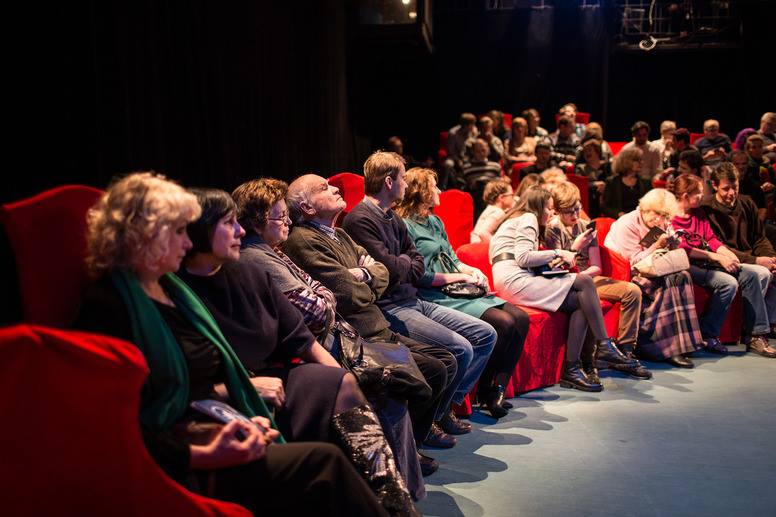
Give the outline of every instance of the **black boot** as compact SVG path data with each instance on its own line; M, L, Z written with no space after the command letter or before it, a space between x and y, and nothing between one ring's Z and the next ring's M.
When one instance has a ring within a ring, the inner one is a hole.
M610 338L604 340L600 340L596 342L597 347L595 355L599 367L604 368L617 364L628 364L634 362L622 354L622 353L617 347L614 340Z
M482 406L484 406L489 412L493 418L499 419L507 415L508 413L507 409L503 407L505 387L498 385L494 385L487 388L485 388L483 394L478 397Z
M381 504L390 515L401 516L419 516L405 483L397 468L391 449L384 435L378 418L368 403L332 416L332 427L348 457L373 490Z
M652 379L652 373L639 362L634 353L634 345L619 345L622 352L628 359L632 360L632 364L624 364L620 365L616 364L611 365L611 369L621 372L633 377L641 379Z
M596 366L596 359L595 359L597 348L597 344L589 335L585 340L580 356L583 370L587 376L589 382L595 384L601 384L598 369Z
M566 388L571 388L591 392L599 392L603 390L603 385L590 382L582 368L580 362L578 361L564 361L563 368L561 374L560 386Z

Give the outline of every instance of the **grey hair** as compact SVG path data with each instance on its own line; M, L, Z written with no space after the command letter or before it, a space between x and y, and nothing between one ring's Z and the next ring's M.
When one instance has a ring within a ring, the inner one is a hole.
M304 221L305 213L301 207L302 203L310 204L311 190L309 178L317 175L311 174L306 174L301 176L289 184L286 196L286 201L290 217L293 224L298 224Z

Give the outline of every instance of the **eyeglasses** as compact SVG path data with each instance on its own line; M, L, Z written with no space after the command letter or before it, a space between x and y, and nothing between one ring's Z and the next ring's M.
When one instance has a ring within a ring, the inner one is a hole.
M581 211L582 207L581 205L577 205L575 206L570 208L564 209L557 211L561 214L566 215L572 215L579 214Z
M290 225L292 221L291 220L288 212L285 212L280 215L280 217L269 217L268 216L267 221L275 221L280 223L281 224Z

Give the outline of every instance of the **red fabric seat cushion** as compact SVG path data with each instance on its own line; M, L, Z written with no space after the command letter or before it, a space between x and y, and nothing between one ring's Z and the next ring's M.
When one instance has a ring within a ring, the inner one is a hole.
M191 493L170 479L157 465L145 449L138 421L140 389L147 374L147 366L139 350L133 344L104 336L25 325L0 329L0 387L6 395L0 404L4 423L0 428L0 441L5 444L0 479L6 495L3 505L5 515L100 515L123 516L155 515L250 516L248 511L236 505L210 499Z
M340 194L346 203L346 207L337 218L335 225L339 226L344 218L364 197L364 177L359 175L348 172L343 172L330 177L328 180L329 184L338 188Z
M442 220L450 243L454 250L470 241L470 235L474 226L473 216L474 212L474 206L472 196L465 192L455 189L450 189L440 194L440 205L434 209L434 213Z

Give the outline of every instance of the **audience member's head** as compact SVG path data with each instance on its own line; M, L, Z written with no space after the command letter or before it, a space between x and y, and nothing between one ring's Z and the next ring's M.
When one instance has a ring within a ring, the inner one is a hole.
M530 213L536 216L540 227L539 236L539 240L543 241L544 229L548 222L554 215L554 204L551 193L542 185L534 185L524 190L516 205L506 213L502 222L515 217Z
M734 141L735 147L736 149L744 151L746 147L746 141L749 136L758 132L753 128L745 128L740 131L737 134Z
M212 188L194 188L189 191L195 195L202 211L199 218L189 224L187 230L193 247L187 253L188 258L197 253L209 253L214 252L214 242L218 248L217 252L232 260L239 260L239 238L245 233L237 220L237 207L231 196L223 190ZM237 233L237 249L232 249L227 246L217 246L224 243L229 235L233 236ZM230 231L220 232L222 226Z
M526 119L528 126L529 130L531 133L535 132L537 127L539 127L541 119L539 112L533 108L528 108L521 113L522 117Z
M676 150L680 152L686 149L690 146L690 133L688 129L684 128L678 128L674 133L674 137L675 146Z
M488 144L485 140L481 138L477 138L472 145L472 157L474 162L483 162L487 161L490 152L490 148Z
M565 103L560 109L558 113L562 116L570 117L572 121L576 122L576 116L578 112L577 106L573 103Z
M534 173L530 173L522 178L515 193L515 198L519 200L524 192L529 188L536 185L543 185L544 181L542 177L538 174Z
M621 176L638 175L641 170L641 165L643 152L640 148L631 147L633 148L624 149L616 156L612 165L612 170L614 174Z
M489 181L485 186L483 193L483 201L488 205L494 205L505 211L515 205L515 196L510 181L506 178L500 178Z
M673 192L678 202L686 202L689 206L694 208L698 206L703 192L703 182L701 178L693 174L681 174L675 179Z
M493 109L493 110L488 111L487 116L492 120L493 124L493 129L495 133L499 135L504 129L504 115L501 111Z
M511 139L521 143L527 134L528 128L528 124L525 118L519 117L515 117L512 122L511 131Z
M732 151L730 157L730 161L735 168L738 172L740 176L745 175L748 167L749 161L749 157L744 149L737 149Z
M372 196L377 196L385 193L392 201L397 201L401 199L404 193L405 183L403 177L405 173L405 162L403 158L396 153L383 151L377 151L368 157L363 167L365 186L365 194Z
M286 200L290 217L295 224L308 220L319 220L328 224L332 224L337 215L346 207L346 203L340 194L338 188L330 185L326 179L314 174L304 174L289 184Z
M582 154L584 159L587 164L590 164L596 160L596 159L601 160L603 156L602 144L601 140L593 138L583 142L582 147Z
M657 188L649 191L639 200L639 209L642 219L648 228L657 227L666 228L675 215L678 211L678 205L675 196L667 190L661 188Z
M558 121L558 132L560 136L566 138L575 132L575 128L576 128L574 120L570 117L566 116L561 116Z
M688 149L683 151L679 155L679 161L678 172L681 174L691 174L700 175L700 170L704 163L701 153L695 149Z
M484 116L479 119L479 128L480 134L493 133L494 131L494 120L488 116Z
M638 145L642 145L646 144L649 138L650 128L649 124L644 121L637 121L631 128L631 132L636 144Z
M709 119L704 121L703 128L704 136L707 138L714 138L718 136L720 131L720 125L718 121L713 119Z
M471 130L476 124L476 119L475 115L471 113L465 112L460 115L459 119L459 123L463 131Z
M541 166L546 166L550 162L551 154L552 150L550 144L544 141L540 141L535 147L536 163Z
M739 181L739 170L732 164L728 162L724 162L716 168L712 170L710 177L711 183L714 190L717 201L728 207L733 207L738 197Z
M665 140L671 139L676 131L677 127L675 122L670 120L666 120L661 122L660 129L661 137Z
M551 167L540 174L541 178L543 179L544 187L549 189L555 184L565 182L567 181L567 177L563 170L557 167Z
M554 208L564 226L572 226L579 220L582 207L579 188L571 182L563 182L553 186L551 191L554 202Z
M236 204L238 221L248 233L256 234L273 247L287 239L291 221L285 200L288 190L288 186L284 181L268 178L263 178L249 181L239 186L233 191L232 196Z
M597 122L590 122L586 127L584 137L590 137L595 138L599 140L604 140L603 133L603 129L601 125Z
M177 270L184 253L192 246L185 230L187 224L199 217L201 210L195 196L177 184L151 172L132 173L111 184L105 193L87 215L87 241L88 245L87 266L95 277L119 268L164 272Z
M396 153L401 156L405 155L404 154L403 143L399 136L391 136L387 141L387 151Z
M771 135L776 133L776 112L767 112L762 115L760 122L760 132L763 134L767 134Z
M436 172L431 169L418 167L414 167L406 171L405 178L407 185L404 196L394 209L401 218L417 217L426 218L434 207L439 205L439 197L440 191L437 186L437 177Z
M764 149L764 141L763 137L758 134L751 134L747 139L745 148L748 155L752 158L758 161L762 160Z

